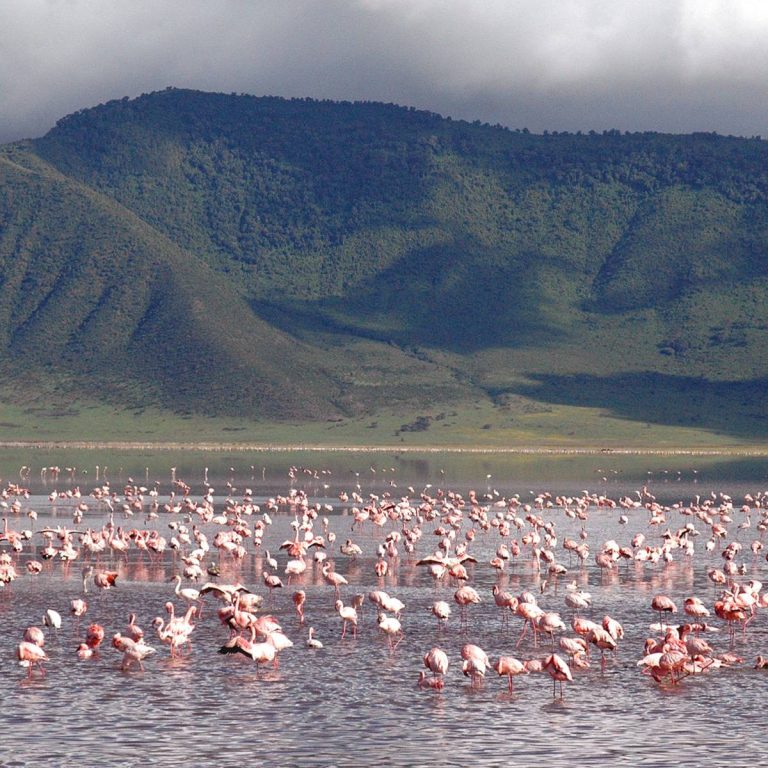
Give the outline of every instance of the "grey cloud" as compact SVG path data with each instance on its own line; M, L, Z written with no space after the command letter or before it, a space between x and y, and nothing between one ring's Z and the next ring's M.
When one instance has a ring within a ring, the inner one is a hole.
M705 130L751 135L764 132L768 95L764 75L768 61L768 3L756 0L358 0L2 0L0 8L0 141L42 134L62 115L100 102L174 85L210 90L324 98L382 100L421 107L445 114L535 130L656 130L682 132Z

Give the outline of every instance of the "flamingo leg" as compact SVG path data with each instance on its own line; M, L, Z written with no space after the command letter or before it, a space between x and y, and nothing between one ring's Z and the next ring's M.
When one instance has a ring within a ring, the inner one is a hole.
M520 635L516 644L516 647L520 647L519 646L522 641L524 636L527 629L528 624L527 619L524 623L522 631Z

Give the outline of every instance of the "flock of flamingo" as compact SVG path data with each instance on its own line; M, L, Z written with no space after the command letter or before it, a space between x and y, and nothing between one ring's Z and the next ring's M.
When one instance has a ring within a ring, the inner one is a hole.
M768 521L768 494L749 494L737 502L721 492L663 506L647 488L619 498L588 492L572 496L541 492L524 501L520 496L432 489L399 491L393 481L389 490L364 496L360 488L339 493L339 502L314 501L300 488L258 503L251 488L240 493L228 482L226 497L218 497L208 482L199 498L175 476L168 495L130 481L118 490L103 482L85 495L77 487L49 494L58 523L35 530L36 518L27 488L9 483L0 493L6 514L0 536L0 600L22 600L13 582L59 572L70 578L72 563L82 577L82 595L46 611L41 624L22 628L15 655L29 676L45 676L45 665L64 661L64 651L49 657L45 632L59 632L67 615L78 638L70 653L82 664L98 658L106 644L120 655L119 669L127 673L144 671L144 663L166 645L171 659L191 654L196 626L207 619L220 628L219 653L245 657L256 665L279 665L280 653L294 645L274 604L281 599L301 632L307 653L332 653L317 637L312 616L327 620L331 611L338 617L339 643L357 643L366 605L374 606L377 632L394 655L408 630L408 612L402 599L384 590L385 578L397 589L397 571L403 567L430 576L432 594L428 601L437 633L414 661L414 685L437 692L444 690L451 662L445 648L450 624L459 640L460 669L471 687L482 687L489 672L504 678L511 694L516 676L544 673L552 678L553 698L592 665L604 670L628 642L620 618L604 614L584 587L624 568L663 570L675 561L692 561L702 551L713 596L656 594L648 603L649 634L623 653L635 654L638 671L662 686L676 686L686 678L744 663L736 648L768 601L760 581L749 577L748 558L761 558ZM112 591L121 589L121 567L132 558L172 564L175 573L164 611L145 632L137 622L140 605L118 631L90 618ZM477 604L491 601L497 610L498 631L508 638L511 620L522 623L510 652L491 659L481 646L470 641L477 633L472 614ZM590 519L608 514L627 540L599 540L587 530ZM289 516L291 535L271 545L270 530L277 515ZM261 584L242 584L248 558L257 558ZM519 576L531 575L530 588L510 592L507 576L517 568ZM337 566L340 560L364 572L352 582ZM301 471L324 480L322 472L290 468L292 487ZM768 661L758 655L753 667L768 668ZM755 532L748 548L737 539ZM72 526L60 524L62 513L72 517ZM713 638L723 631L719 652ZM493 585L483 590L480 575ZM360 592L367 582L377 588Z

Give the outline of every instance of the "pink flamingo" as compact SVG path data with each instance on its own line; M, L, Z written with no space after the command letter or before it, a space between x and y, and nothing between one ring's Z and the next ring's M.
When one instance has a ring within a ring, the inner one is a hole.
M70 606L70 610L73 616L78 619L86 614L87 608L87 604L85 600L79 598L71 599Z
M265 586L268 588L270 596L270 603L273 598L273 590L277 588L282 588L283 586L282 580L277 575L264 571L262 575Z
M100 625L95 623L88 626L86 630L86 636L85 643L91 650L96 651L103 641L105 634L104 628Z
M340 587L348 584L348 580L344 577L333 570L333 564L329 561L324 561L322 568L322 574L327 584L333 586L335 595L337 599L340 598Z
M438 632L446 623L451 613L451 609L448 603L444 601L435 601L430 609L433 615L437 618L438 624Z
M558 642L560 649L566 653L570 659L572 663L587 665L585 658L588 654L587 643L586 639L582 637L571 638L567 637L560 637ZM579 662L575 661L579 658Z
M314 637L315 631L314 627L309 627L308 633L308 637L306 641L306 646L311 649L315 650L319 650L323 648L323 644L321 641Z
M573 678L568 664L557 654L552 654L547 657L543 663L543 669L549 673L553 680L553 699L556 695L556 683L560 682L560 698L563 699L563 682L566 681L572 682Z
M174 593L185 601L189 605L195 605L198 610L198 616L202 616L202 606L199 602L201 598L200 591L190 587L181 588L182 577L180 574L176 574L173 579L176 583Z
M421 688L427 688L435 690L442 690L445 686L444 678L428 677L426 672L422 670L419 672L418 685Z
M550 635L552 646L554 651L554 633L558 630L564 631L566 628L559 614L554 612L545 612L540 615L536 621L536 628L539 632Z
M479 646L467 643L461 648L461 655L464 660L462 667L463 674L471 679L471 686L474 687L484 678L487 671L491 666L487 655Z
M466 629L468 628L467 607L472 604L479 604L481 600L476 590L468 585L463 585L457 589L454 595L454 600L460 607L460 624Z
M122 652L123 656L121 667L122 671L127 671L132 664L138 663L140 669L144 672L143 661L149 655L156 653L155 649L144 644L143 640L136 641L131 638L123 636L118 632L113 636L112 643L113 647Z
M32 677L34 667L36 666L43 677L45 673L42 663L49 660L49 658L41 646L35 643L24 640L18 644L16 651L16 655L20 665L28 668L28 676Z
M595 626L587 636L587 640L601 650L601 668L605 669L605 659L604 654L605 650L615 651L617 647L617 642L608 631L599 626Z
M217 651L222 654L227 654L238 653L252 659L257 665L257 677L260 665L270 662L274 662L277 654L275 646L268 642L260 642L254 643L240 636L234 636Z
M662 614L666 612L671 613L677 612L677 608L674 602L670 598L665 595L659 594L652 599L651 608L659 613L659 624L662 625Z
M352 606L344 606L342 601L340 599L335 602L335 609L343 621L342 636L341 634L342 640L346 635L347 627L348 623L352 625L353 637L356 637L357 633L357 629L358 617L357 612Z
M299 590L293 593L292 599L299 619L299 625L304 625L304 605L306 601L306 594L303 590Z
M685 613L697 620L699 620L710 616L710 612L698 597L693 596L685 599L683 607Z
M45 638L43 630L36 626L31 626L26 628L23 636L23 640L42 648L45 643Z
M434 647L424 655L423 660L425 667L431 671L434 676L444 677L447 671L449 664L449 660L447 655L443 650L438 647Z
M534 602L523 601L519 601L515 613L524 620L523 628L516 645L517 648L522 641L529 623L531 626L534 638L534 646L538 645L537 622L544 612L543 609Z
M136 614L132 612L129 616L129 621L125 631L125 636L136 642L141 642L144 636L144 632L142 628L136 624Z
M513 693L513 677L520 674L528 674L528 670L522 662L511 656L501 656L493 667L499 676L508 676L508 684L509 692Z
M282 632L282 628L277 619L271 615L266 615L255 617L252 614L248 626L250 633L250 641L255 641L257 637L267 637L273 633Z
M387 616L383 613L378 613L377 622L379 629L387 635L389 647L390 651L394 651L404 637L403 633L401 623L397 618Z
M516 610L518 603L517 598L508 592L502 591L498 585L494 584L492 591L495 603L501 610L502 628L508 626L509 620L509 615Z
M90 659L94 657L96 652L85 643L80 643L76 650L77 655L80 660L85 660Z
M293 578L302 576L307 568L307 564L303 557L292 559L287 562L285 568L285 575L286 573L288 583L290 584Z

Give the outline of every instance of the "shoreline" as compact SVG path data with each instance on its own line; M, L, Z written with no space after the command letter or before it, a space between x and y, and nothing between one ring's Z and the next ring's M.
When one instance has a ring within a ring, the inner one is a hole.
M456 446L372 445L344 446L317 443L301 444L233 443L204 442L193 444L182 442L94 441L17 441L0 441L0 449L61 450L92 450L180 452L245 452L262 453L273 452L404 453L429 453L536 455L566 456L571 455L681 456L768 457L768 448L747 447L739 448L667 448L597 447L591 446L571 447L523 446L512 447L476 446Z

